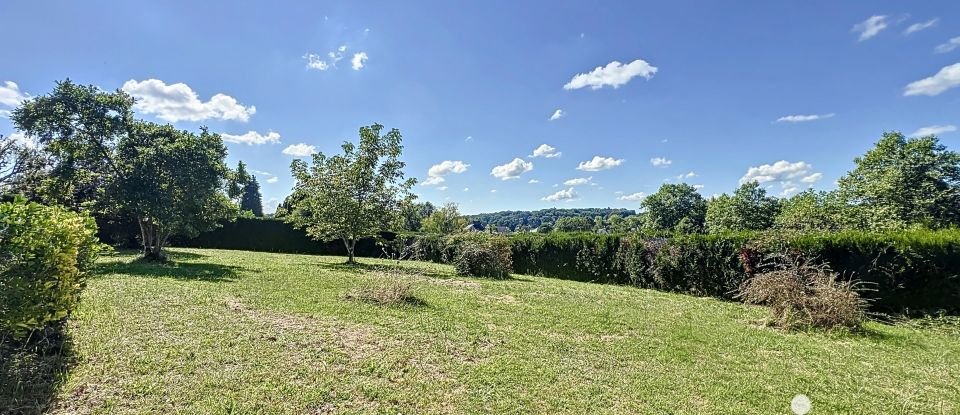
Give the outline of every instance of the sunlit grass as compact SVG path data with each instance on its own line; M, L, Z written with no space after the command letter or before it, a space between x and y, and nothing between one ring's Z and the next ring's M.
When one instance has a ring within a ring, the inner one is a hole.
M717 300L622 287L525 276L499 281L454 277L450 267L421 263L404 263L412 271L403 277L419 302L415 305L386 306L346 298L359 287L377 286L394 274L375 271L390 262L364 259L357 268L342 265L342 258L227 251L177 249L172 266L132 263L133 256L123 255L102 259L102 276L92 279L69 331L76 362L54 398L53 411L65 413L546 413L724 413L790 414L790 401L797 393L810 396L815 413L960 413L960 338L952 331L868 323L866 334L790 333L760 326L765 310Z

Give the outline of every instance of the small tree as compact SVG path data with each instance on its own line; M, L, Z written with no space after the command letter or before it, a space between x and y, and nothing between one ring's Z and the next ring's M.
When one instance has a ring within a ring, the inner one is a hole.
M348 254L348 263L355 263L354 250L357 239L376 235L382 231L398 227L401 207L412 199L410 190L415 183L415 179L404 180L403 168L406 164L399 159L402 150L400 130L393 129L381 136L383 125L375 124L360 128L359 146L346 141L342 146L343 154L328 156L322 153L314 154L312 167L301 160L295 160L291 165L292 173L296 180L294 195L287 199L292 202L292 210L284 219L307 231L308 235L321 240L342 239Z
M705 219L705 226L711 232L754 230L763 230L771 227L777 215L779 208L777 199L767 196L766 190L761 187L757 182L748 182L739 187L732 196L724 194L712 199L708 204Z
M228 197L239 205L242 200L246 186L249 182L252 176L246 169L246 165L243 161L239 161L236 170L230 171L228 174L229 177L227 187L227 193Z
M554 224L554 230L560 232L588 232L594 230L594 223L589 217L574 216L572 217L560 217Z
M434 211L423 220L422 231L430 233L442 234L446 235L462 231L470 222L460 214L457 204L453 203L447 203L442 207Z

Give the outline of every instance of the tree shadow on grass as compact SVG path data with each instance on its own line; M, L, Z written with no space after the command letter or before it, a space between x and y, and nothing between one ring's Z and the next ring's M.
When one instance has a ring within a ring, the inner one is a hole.
M97 273L102 275L107 274L119 274L139 277L158 278L170 278L184 280L215 282L234 282L238 277L237 272L241 267L207 263L170 262L162 263L135 260L131 261L117 260L100 263L97 268Z
M0 413L21 414L41 414L49 409L67 373L75 363L75 359L70 338L62 328L46 330L46 336L39 341L25 342L17 342L7 339L0 338Z

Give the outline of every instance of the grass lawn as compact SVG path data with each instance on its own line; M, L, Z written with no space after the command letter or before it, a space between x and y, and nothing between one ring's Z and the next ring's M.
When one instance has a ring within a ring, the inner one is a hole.
M365 259L358 269L342 265L343 258L211 250L175 249L173 267L134 263L132 254L103 257L101 275L91 280L68 331L71 346L70 369L57 388L38 386L31 396L19 396L21 406L52 395L52 413L281 413L304 414L351 413L537 413L790 414L790 400L798 393L811 397L814 414L960 414L960 337L956 330L870 323L866 334L788 333L761 326L764 309L714 300L638 289L527 276L497 281L453 277L451 267L421 263L404 263L420 304L386 307L342 298L350 289L385 278L374 265L390 263Z

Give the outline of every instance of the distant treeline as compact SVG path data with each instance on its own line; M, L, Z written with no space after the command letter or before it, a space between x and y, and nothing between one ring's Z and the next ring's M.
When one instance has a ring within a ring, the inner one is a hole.
M619 208L579 208L563 209L552 208L533 211L504 211L471 215L467 216L470 220L480 224L485 227L490 225L507 227L514 231L521 227L526 227L532 229L537 228L544 224L553 225L559 218L568 217L585 217L590 218L601 217L606 218L611 215L618 215L622 217L630 216L635 214L634 210Z

